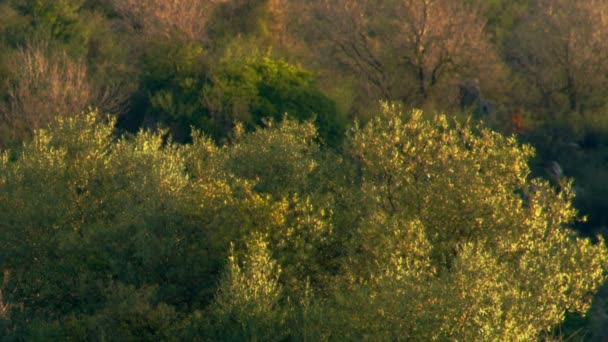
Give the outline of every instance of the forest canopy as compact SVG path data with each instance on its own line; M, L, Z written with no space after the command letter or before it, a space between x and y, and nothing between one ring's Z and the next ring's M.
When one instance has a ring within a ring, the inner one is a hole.
M608 235L608 129L607 1L595 0L0 0L0 340L435 340L608 340L608 285L603 286L608 265L605 239Z
M40 131L18 152L3 152L0 167L0 236L4 275L4 335L18 338L95 339L101 336L111 339L262 339L383 339L530 340L563 321L565 312L586 312L608 266L608 252L603 244L579 237L569 227L577 218L570 181L562 183L558 192L546 181L531 178L528 163L533 154L532 148L472 122L459 123L440 114L427 121L419 110L403 114L397 105L384 104L370 123L349 130L342 153L321 149L316 139L317 133L311 121L300 123L288 118L248 133L238 133L231 143L219 146L199 131L191 144L177 145L164 132L141 131L134 136L116 137L113 133L116 120L93 112L58 120Z

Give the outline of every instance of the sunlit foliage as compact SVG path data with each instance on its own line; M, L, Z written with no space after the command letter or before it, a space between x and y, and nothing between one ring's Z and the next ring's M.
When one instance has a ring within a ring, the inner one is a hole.
M219 147L198 132L190 145L175 145L165 133L141 132L131 137L115 137L113 131L114 121L92 113L63 118L35 135L14 158L4 152L0 165L0 233L3 279L2 300L7 309L2 333L18 338L157 338L318 339L345 338L494 340L530 340L563 321L565 312L585 313L608 265L608 255L602 239L595 244L574 234L568 227L576 218L569 182L564 182L557 193L546 181L529 178L530 148L476 124L452 122L442 115L427 122L419 111L403 115L397 106L385 104L371 123L351 129L342 154L326 154L316 141L314 125L287 119L251 133L237 132L234 142Z

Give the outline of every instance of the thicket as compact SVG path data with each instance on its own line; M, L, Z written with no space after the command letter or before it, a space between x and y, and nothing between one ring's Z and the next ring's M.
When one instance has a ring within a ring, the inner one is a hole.
M594 236L608 234L607 126L607 3L602 0L569 1L439 0L392 1L294 0L0 0L0 151L3 157L0 175L3 246L0 268L4 273L0 309L6 334L15 339L153 339L157 338L314 339L384 337L388 338L505 339L564 338L602 340L608 337L606 289L599 292L588 315L583 316L605 268L603 242ZM564 226L596 240L592 245L564 230ZM524 259L524 249L545 255L546 260ZM513 268L517 259L521 268L535 275L524 279ZM568 247L562 256L552 254L561 243ZM449 113L459 120L439 119L435 113ZM378 101L401 104L387 107L378 111ZM463 270L465 258L481 262ZM473 272L495 278L468 278ZM586 218L575 219L574 207ZM423 108L409 119L410 109Z

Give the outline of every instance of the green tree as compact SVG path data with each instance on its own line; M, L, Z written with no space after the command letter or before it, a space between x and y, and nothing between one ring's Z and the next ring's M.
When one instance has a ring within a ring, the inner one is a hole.
M162 134L143 132L134 137L116 140L113 136L114 121L106 122L93 113L59 120L48 130L38 130L32 142L26 144L15 161L9 161L7 152L3 154L0 170L0 222L2 238L2 269L6 276L2 291L5 301L14 309L11 318L17 334L33 328L26 322L33 321L60 325L68 316L77 321L117 309L106 302L113 300L111 287L125 285L135 292L142 291L142 304L164 302L162 312L200 306L211 300L221 255L213 242L206 238L216 227L207 220L219 215L223 207L230 212L235 211L220 181L192 184L186 172L186 154L174 144L165 145ZM120 318L115 324L123 324Z
M558 193L544 180L531 179L527 164L534 151L528 146L520 146L514 137L507 138L478 125L450 123L444 115L427 122L417 110L404 117L396 106L385 105L380 115L363 128L355 128L349 138L349 152L359 158L362 170L362 225L355 232L352 260L348 267L351 278L373 298L378 298L383 315L363 316L359 321L373 323L372 317L396 319L399 332L415 339L501 340L527 340L562 321L566 311L585 313L589 307L592 295L603 282L608 259L603 240L596 244L578 236L568 228L577 217L571 202L573 195L570 182L564 182ZM371 310L353 310L367 315ZM390 239L396 234L405 238ZM396 301L402 305L391 306Z
M223 339L228 338L297 339L532 340L552 330L569 313L585 314L608 269L608 252L601 238L595 242L578 236L569 228L577 219L570 182L563 180L558 191L545 180L531 178L528 166L533 150L478 124L453 122L441 115L426 121L419 110L404 115L398 106L385 104L372 122L352 128L341 153L325 151L316 141L314 126L288 119L251 132L235 132L235 139L220 147L197 131L191 144L176 145L162 132L143 131L133 136L114 137L114 120L105 120L95 113L64 118L37 133L18 153L3 152L0 159L0 257L2 270L2 333L14 339L101 339L106 338L193 339Z
M279 302L281 298L281 287L279 280L280 268L270 255L267 244L262 236L258 236L247 243L247 252L241 263L232 251L227 268L220 281L218 293L212 306L216 333L218 339L246 340L275 340L280 339L281 334L285 334L284 323L286 317Z
M151 48L144 58L144 79L141 95L149 100L149 107L138 108L137 111L147 110L151 116L170 125L179 140L185 140L191 126L201 130L221 142L227 137L237 123L242 123L247 130L252 130L268 119L280 121L285 113L296 119L302 121L314 118L321 140L325 143L335 146L341 141L345 125L339 121L335 104L318 89L310 72L280 60L274 60L269 57L225 58L216 65L207 64L208 60L201 46L197 44L178 44L166 42Z

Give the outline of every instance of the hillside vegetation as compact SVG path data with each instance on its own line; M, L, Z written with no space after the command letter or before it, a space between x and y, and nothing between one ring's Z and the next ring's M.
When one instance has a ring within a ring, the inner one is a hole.
M608 255L603 236L608 234L608 21L608 2L601 0L386 0L0 0L0 272L0 341L97 340L456 340L460 341L605 340L608 336L608 291L602 288L608 268Z

